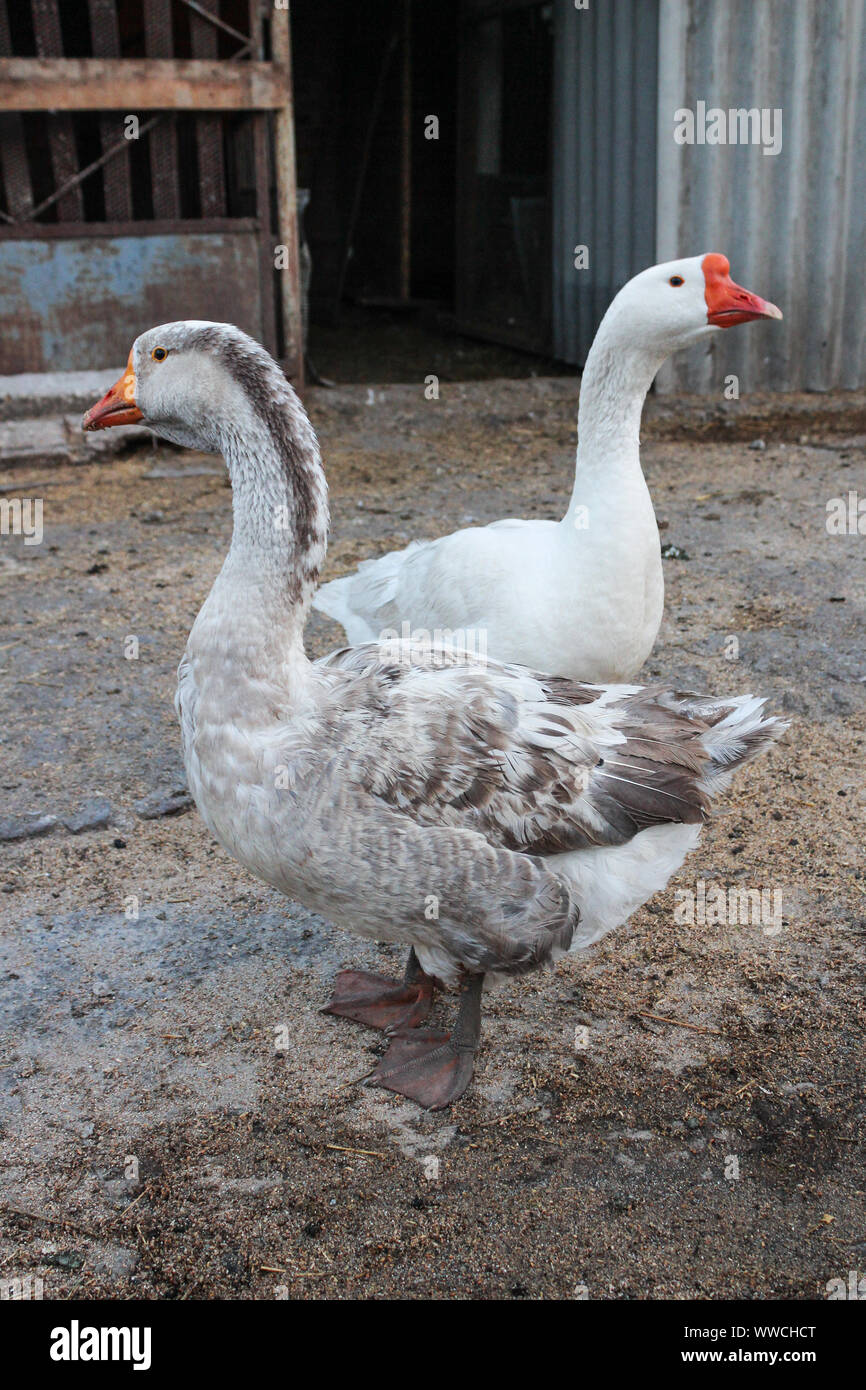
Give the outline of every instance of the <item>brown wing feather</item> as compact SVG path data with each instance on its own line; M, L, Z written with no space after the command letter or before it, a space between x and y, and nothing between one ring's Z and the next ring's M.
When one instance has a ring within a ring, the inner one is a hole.
M483 665L454 653L415 653L397 662L383 662L379 648L370 644L338 653L320 665L357 680L355 711L364 729L355 745L368 751L352 770L365 790L424 826L448 825L480 830L490 844L541 856L625 842L652 824L700 822L707 810L707 797L700 783L708 757L699 737L708 724L677 708L669 691L646 690L603 700L603 690L492 663Z

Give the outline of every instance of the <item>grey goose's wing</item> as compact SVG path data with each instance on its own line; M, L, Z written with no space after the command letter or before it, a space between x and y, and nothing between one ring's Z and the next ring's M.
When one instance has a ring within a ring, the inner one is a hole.
M534 855L550 855L605 844L621 844L652 824L701 822L709 804L703 775L710 758L701 738L709 724L669 692L635 688L581 686L564 678L540 676L523 669L415 647L366 645L337 653L318 665L340 677L336 692L347 709L346 754L352 774L370 794L421 825L479 830L490 844Z

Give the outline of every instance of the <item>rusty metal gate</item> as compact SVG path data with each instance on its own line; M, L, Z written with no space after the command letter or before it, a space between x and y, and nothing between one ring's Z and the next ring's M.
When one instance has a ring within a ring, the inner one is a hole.
M122 359L129 340L153 323L181 317L229 320L252 333L282 358L293 381L303 384L288 4L243 0L0 0L0 373L112 367Z

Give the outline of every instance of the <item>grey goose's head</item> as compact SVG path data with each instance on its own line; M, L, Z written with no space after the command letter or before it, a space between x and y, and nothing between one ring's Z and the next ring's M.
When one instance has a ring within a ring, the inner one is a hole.
M307 552L309 574L317 572L327 542L327 491L315 433L300 401L278 365L260 344L232 324L185 320L150 328L134 341L125 372L101 400L84 415L85 431L142 421L162 437L180 445L224 454L235 494L236 525L269 549L278 549L290 541L296 557Z
M222 450L225 432L241 429L243 418L252 415L280 438L286 431L281 417L294 417L302 408L280 368L260 344L232 324L184 320L155 326L139 336L133 344L125 373L100 402L89 410L82 421L84 430L97 430L141 420L162 437L183 445L210 451Z

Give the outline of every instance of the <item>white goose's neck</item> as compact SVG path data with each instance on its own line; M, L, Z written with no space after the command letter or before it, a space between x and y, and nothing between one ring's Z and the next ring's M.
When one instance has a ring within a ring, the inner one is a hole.
M565 521L572 522L577 506L590 506L602 497L627 496L646 489L640 463L639 440L641 415L645 396L667 353L624 341L621 323L602 322L588 356L581 379L578 418L578 442L574 488Z

